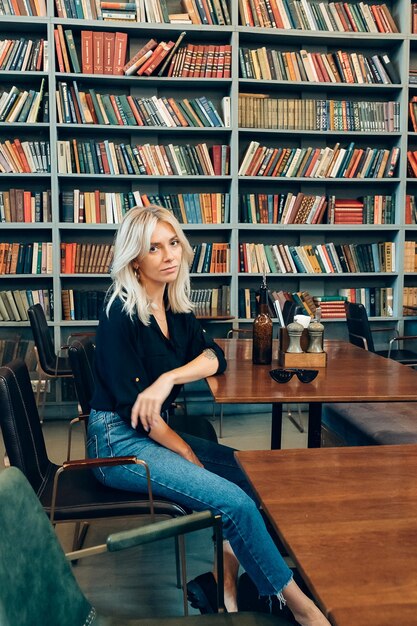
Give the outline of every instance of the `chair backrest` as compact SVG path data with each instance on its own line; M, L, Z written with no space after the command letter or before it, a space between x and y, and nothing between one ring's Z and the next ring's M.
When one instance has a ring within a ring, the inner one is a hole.
M69 344L68 353L74 379L77 396L82 410L83 414L89 414L90 410L90 403L94 390L94 359L95 345L91 338L86 336L80 336L72 339Z
M26 476L36 493L40 490L50 466L35 400L31 385L29 374L26 364L21 360L16 360L0 368L0 423L7 454L11 465L19 468Z
M52 375L55 373L56 365L56 355L55 350L43 308L40 304L34 304L28 308L28 315L31 327L36 348L37 348L40 365L45 372Z
M345 302L345 309L350 344L351 343L365 349L375 353L375 348L370 325L365 307L361 304L348 302Z
M16 468L10 467L0 473L0 562L0 622L2 626L32 626L36 625L49 626L82 626L93 619L94 610L81 592L52 527L38 499L22 473Z
M292 323L298 307L297 303L287 300L284 304L282 313L283 317L284 325L286 326L290 323Z

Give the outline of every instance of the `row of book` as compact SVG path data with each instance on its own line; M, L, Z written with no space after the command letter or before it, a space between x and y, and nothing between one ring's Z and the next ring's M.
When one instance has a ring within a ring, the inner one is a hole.
M305 0L295 0L291 3L285 0L239 0L239 11L241 24L248 26L259 26L267 28L276 28L310 30L320 30L338 32L380 32L384 33L399 32L387 5L368 5L362 2L355 4L338 2L316 3ZM74 19L94 19L168 23L172 22L165 0L139 0L135 5L123 10L122 5L128 3L109 3L96 0L82 0L73 4L68 0L54 0L58 17ZM197 0L193 2L184 2L184 7L190 17L192 23L215 24L230 23L229 7L224 0ZM46 0L2 0L0 7L0 15L47 16ZM128 13L134 13L134 18L126 17Z
M240 287L238 291L238 314L239 318L244 319L254 319L258 313L258 309L257 294L259 297L259 292L253 288L246 288ZM275 310L272 310L269 306L269 312L272 317L276 317Z
M395 196L376 195L359 198L338 198L334 195L326 196L290 192L279 194L240 194L240 222L256 224L326 223L331 224L395 224ZM126 192L83 191L76 189L61 192L61 221L65 223L109 224L119 224L128 210L136 206L160 205L172 211L181 224L224 224L230 221L230 193L218 193L141 194L139 190ZM0 222L34 223L41 222L51 222L51 197L50 190L35 193L19 189L11 189L7 191L0 191ZM407 196L407 205L411 212L406 209L406 224L416 223L417 207L414 196ZM308 216L305 209L310 206Z
M42 79L39 91L32 89L28 90L19 88L13 85L9 91L4 91L0 98L0 122L15 123L24 123L49 122L49 95L44 92L45 79Z
M143 175L166 176L174 175L181 176L195 175L210 176L221 176L228 175L230 171L230 145L214 145L209 148L206 143L194 145L156 145L146 144L133 146L124 143L118 144L106 140L102 142L73 140L61 140L57 141L58 157L58 173L63 174L77 174Z
M10 290L0 291L0 321L15 321L13 322L28 321L28 316L27 311L29 307L35 304L41 304L44 310L47 321L53 321L53 306L50 305L53 300L52 289L43 289L33 290L29 289L27 290Z
M261 146L258 141L251 141L242 160L239 170L239 176L261 176L295 178L388 178L393 177L400 154L400 147L394 147L390 150L370 147L362 148L356 148L353 141L345 148L341 148L339 141L334 147L316 148L312 147L300 148L290 148Z
M210 24L222 26L223 25L231 25L231 20L229 6L227 0L182 0L182 5L188 16L191 23L196 24ZM172 15L170 21L173 22Z
M109 33L98 31L81 31L81 64L80 64L73 34L71 29L63 29L62 25L57 25L54 34L55 47L57 66L60 72L72 73L115 75L123 75L123 68L126 61L126 56L128 41L128 34L123 32Z
M98 320L101 310L102 310L106 292L101 290L63 289L61 294L62 300L62 313L64 321ZM190 293L190 299L194 306L194 311L197 317L214 317L230 315L230 286L224 285L218 288L192 289ZM0 304L0 316L1 314L1 302ZM20 321L17 317L14 321ZM17 292L9 292L14 294Z
M35 348L33 340L22 339L20 335L14 335L12 339L0 339L0 365L2 366L10 362L15 359L21 359L25 361L28 367L29 371L35 371L37 364L37 360Z
M133 126L153 126L174 128L179 127L225 127L224 121L212 101L204 96L193 98L178 99L154 96L150 97L139 97L122 94L99 94L93 88L85 92L79 90L76 81L71 84L59 81L57 86L56 97L58 119L59 123L74 124L91 124ZM222 108L228 106L227 116L230 121L230 97L224 97L222 103Z
M281 194L242 194L240 197L240 218L243 223L280 224L319 224L325 222L326 211L328 204L328 199L326 195L312 195L301 193L295 193L289 192Z
M319 308L320 312L320 320L339 319L346 319L345 306L346 297L338 295L328 295L324 296L314 296L315 305Z
M338 289L339 298L343 298L353 303L358 303L363 304L369 317L393 317L393 287L387 287L380 288L374 287L363 287L361 288L348 288ZM321 302L321 308L323 305Z
M417 150L408 150L407 153L407 173L410 178L417 178Z
M267 128L287 130L359 131L364 132L374 131L379 132L400 132L400 103L393 101L366 101L307 99L295 98L282 99L256 94L239 95L238 112L238 122L240 127L247 128Z
M417 316L417 287L403 287L403 314L406 316Z
M412 96L410 101L409 104L409 114L410 128L413 132L417 132L417 96Z
M1 0L0 9L0 15L32 16L47 17L47 6L46 0Z
M60 72L109 75L126 75L153 76L151 75L180 77L231 78L231 46L227 44L195 44L179 45L187 33L181 33L176 41L158 41L152 38L145 43L130 59L126 61L128 41L127 33L111 33L81 30L81 64L80 62L74 37L71 29L64 29L59 24L54 32L58 67Z
M49 142L43 141L21 141L16 138L13 141L7 140L0 142L0 173L50 173L50 146Z
M61 295L62 303L62 320L67 321L94 320L98 320L101 311L103 307L106 292L101 290L62 289Z
M239 65L242 78L253 79L305 82L363 84L397 84L401 82L398 71L386 53L382 54L366 55L362 53L338 50L333 52L309 52L305 49L293 51L281 51L264 47L257 49L241 47L239 51Z
M48 222L52 222L51 209L51 194L50 190L40 191L35 192L13 188L8 190L0 191L0 222L33 223Z
M295 224L299 223L314 224L322 223L333 224L395 224L395 196L365 196L361 198L339 198L333 195L328 196L289 192L280 194L240 194L240 219L241 223L266 224Z
M239 0L239 11L241 23L247 26L259 26L267 28L295 29L317 31L344 32L397 33L398 28L389 9L386 4L367 4L363 2L354 3L338 2L314 2L307 0Z
M190 295L190 299L194 306L194 312L197 317L209 317L230 316L230 285L222 285L221 287L200 289L191 289Z
M417 200L416 196L413 196L407 193L406 197L405 208L405 224L417 224Z
M149 76L153 75L178 77L231 78L231 61L232 49L230 44L217 45L213 44L193 44L179 45L186 33L184 32L179 37L176 42L172 41L159 43L154 39L149 40L126 64L123 69L125 74L130 75L135 73L141 76Z
M403 254L404 264L404 272L417 272L417 242L413 241L407 241L407 239L404 243L404 250Z
M24 36L19 39L8 39L0 40L0 70L21 72L30 71L41 71L48 72L49 53L48 41L43 39L29 39Z
M328 223L333 224L395 224L395 196L378 195L372 196L366 196L357 199L351 198L337 198L333 195L329 196L328 215Z
M203 242L193 246L194 257L190 269L190 273L211 273L230 273L230 244L226 243L219 243Z
M230 193L190 193L168 194L141 194L138 190L125 193L121 192L83 191L76 189L62 192L61 201L61 220L66 223L119 224L127 211L136 206L146 206L154 204L170 209L181 224L220 224L227 223L230 219Z
M60 268L62 274L86 273L103 274L109 273L113 255L114 246L111 244L103 244L67 242L61 242L60 247Z
M412 2L411 7L411 32L415 34L417 33L417 4Z
M292 321L292 319L288 320L284 319L284 308L287 301L295 303L298 308L298 312L310 316L313 320L318 313L316 305L312 297L308 291L291 292L280 290L272 290L268 289L267 296L267 300L268 310L271 317L277 318L281 326ZM255 317L259 311L259 306L260 296L259 291L252 288L239 288L238 293L238 313L240 318L250 319Z
M395 242L386 242L359 244L335 244L330 242L325 244L309 244L301 245L246 243L239 243L239 271L243 273L272 273L291 274L306 273L311 274L396 272L395 247Z
M52 242L31 242L29 243L7 242L5 243L0 243L0 274L52 274Z
M185 193L183 194L169 194L147 195L142 196L143 205L154 204L162 206L172 211L180 223L187 224L224 224L230 222L230 193Z
M142 23L174 23L178 21L182 23L226 25L231 25L229 9L226 0L183 0L182 3L185 14L170 13L168 4L166 0L135 0L135 2L111 2L96 0L83 0L72 4L70 0L55 0L56 13L58 17L73 19L104 20L113 20L132 21ZM181 21L178 16L182 16Z
M253 319L259 314L259 305L260 295L259 290L252 288L244 287L246 288L240 287L238 290L238 316L242 319ZM278 296L276 291L272 291L268 288L267 299L268 312L271 317L280 319L282 318L282 310ZM291 298L290 294L287 295ZM282 290L280 293L283 294Z

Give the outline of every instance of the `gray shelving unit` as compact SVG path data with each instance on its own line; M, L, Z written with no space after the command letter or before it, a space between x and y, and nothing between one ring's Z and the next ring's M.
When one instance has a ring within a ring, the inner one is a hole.
M0 137L41 138L50 139L52 167L51 175L0 175L0 189L18 186L35 189L51 189L52 205L52 224L0 224L1 241L53 241L53 274L49 276L15 275L1 276L1 289L32 288L53 288L55 320L51 325L56 345L63 344L71 331L94 326L96 322L62 322L61 289L72 288L102 289L109 285L109 277L97 274L65 275L60 273L60 242L111 242L116 225L64 224L60 220L60 199L62 192L76 188L83 190L125 191L138 189L143 193L172 192L229 192L231 196L230 223L219 225L185 225L184 229L193 244L202 241L229 242L231 247L231 273L192 276L194 287L213 287L230 284L232 322L210 322L213 334L224 336L231 325L250 322L238 319L238 288L243 287L258 287L260 275L239 274L238 255L239 242L300 243L392 241L396 243L398 272L390 274L270 274L267 280L271 288L292 291L307 290L314 294L329 294L342 287L390 286L394 288L394 320L400 324L417 318L404 318L402 314L402 286L417 286L417 277L403 272L403 246L405 239L417 239L417 226L404 225L405 194L417 194L417 179L407 179L406 152L409 147L417 149L417 133L408 133L408 101L417 91L417 86L408 86L409 65L417 64L417 36L410 34L410 4L404 0L389 5L401 34L338 33L255 28L239 26L237 0L231 0L232 26L145 24L62 19L54 17L54 2L49 0L47 18L0 17L0 35L32 33L44 37L49 42L49 68L47 73L28 73L0 72L0 83L5 86L15 84L38 84L45 76L50 99L50 124L0 124ZM129 37L128 59L150 38L175 39L183 29L187 34L184 42L232 44L232 77L228 79L180 79L61 74L56 68L53 30L59 24L72 29L78 49L81 30L126 31ZM223 96L231 96L231 127L218 129L171 129L148 127L119 127L57 124L55 93L57 81L75 79L80 87L92 87L118 93L194 97L204 94L218 103ZM180 143L228 143L231 149L230 177L182 177L62 175L57 172L57 139L111 139L128 141L157 143L166 139ZM237 128L239 91L247 93L266 93L281 97L395 100L400 103L401 119L400 133L306 132ZM270 146L322 146L354 140L361 146L401 147L401 155L395 178L385 179L314 179L238 177L239 164L251 139L257 139ZM331 51L339 49L377 53L387 52L401 73L401 85L362 85L253 80L239 78L238 46L255 47L264 46L285 50ZM267 191L272 193L297 192L351 196L379 193L396 195L396 217L394 225L312 225L248 225L239 222L239 194L248 192L257 193ZM27 323L0 322L0 338L19 332L31 336ZM328 336L340 336L342 324L328 322Z

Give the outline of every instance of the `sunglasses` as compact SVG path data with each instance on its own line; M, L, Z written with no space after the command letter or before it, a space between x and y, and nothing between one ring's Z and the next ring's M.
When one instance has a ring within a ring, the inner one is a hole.
M295 368L289 368L285 369L274 369L269 372L274 381L281 383L286 383L290 381L295 374L298 378L301 383L309 383L313 381L317 376L319 372L318 370L303 369Z

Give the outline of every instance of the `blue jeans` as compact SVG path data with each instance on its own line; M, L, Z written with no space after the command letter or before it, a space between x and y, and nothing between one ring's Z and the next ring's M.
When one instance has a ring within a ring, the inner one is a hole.
M262 517L258 510L252 491L234 458L234 449L182 433L181 437L188 443L205 468L201 468L132 429L117 413L92 410L89 419L87 449L90 458L103 457L135 456L145 461L149 465L154 496L166 498L195 511L209 510L222 516L224 537L229 541L238 560L256 585L260 595L280 594L292 579L292 574L275 545L266 528ZM107 486L143 493L148 492L145 473L141 464L115 467L105 467L95 470L97 479Z

